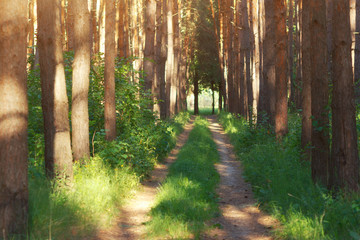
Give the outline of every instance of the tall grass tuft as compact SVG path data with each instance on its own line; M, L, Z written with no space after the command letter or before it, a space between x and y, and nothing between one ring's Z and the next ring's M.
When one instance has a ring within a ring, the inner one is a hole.
M289 118L290 133L284 139L282 144L278 144L270 127L266 126L250 126L244 119L235 117L230 114L222 113L219 118L226 131L229 135L237 153L243 165L245 177L252 185L254 193L262 207L278 219L283 225L275 231L275 235L282 239L360 239L360 196L355 196L345 198L340 194L335 195L324 188L313 183L311 178L310 163L301 160L300 138L301 124L300 117L292 113Z
M91 234L99 228L102 228L110 225L115 216L119 213L118 208L125 200L131 197L131 191L136 189L138 182L138 178L128 168L118 169L111 169L103 163L103 159L98 157L94 157L82 165L78 164L75 165L73 186L69 187L60 186L59 183L51 182L47 181L43 176L31 176L29 182L30 201L29 210L30 219L29 224L29 235L30 239L75 239L85 235Z

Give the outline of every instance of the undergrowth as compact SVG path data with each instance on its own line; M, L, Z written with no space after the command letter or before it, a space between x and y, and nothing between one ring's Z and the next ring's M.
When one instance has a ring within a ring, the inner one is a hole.
M39 70L35 69L29 72L28 96L29 100L29 222L28 239L78 239L92 234L99 229L103 229L110 226L115 217L119 213L118 208L125 201L129 199L141 180L147 178L156 163L162 160L175 145L176 137L190 117L189 113L181 113L169 120L160 120L148 107L153 104L150 93L143 90L143 79L131 80L131 76L137 76L132 67L132 59L121 59L116 62L116 79L117 139L112 142L105 141L103 100L104 94L103 78L104 66L103 59L99 56L94 58L91 68L89 98L89 107L91 158L74 164L74 180L71 186L65 186L60 182L49 181L45 176L44 159L44 142L41 103L41 92ZM65 53L64 59L69 101L71 105L71 82L73 53Z
M271 128L264 126L251 127L244 119L235 117L227 113L222 113L219 117L222 124L229 135L244 169L245 179L251 183L256 197L264 210L270 213L281 222L281 227L275 230L275 235L281 239L360 239L360 197L356 196L344 198L341 194L333 194L322 187L314 184L311 178L310 163L301 160L300 138L301 124L300 117L295 114L289 115L289 127L290 131L281 144L276 141Z
M195 126L189 137L188 141L180 151L176 162L171 165L167 178L161 187L155 201L155 204L151 211L152 220L147 223L149 237L156 239L184 239L193 238L198 239L202 231L206 228L205 222L209 220L218 214L217 196L215 192L216 185L219 181L219 176L213 165L220 159L215 144L212 139L211 133L207 127L208 123L205 119L198 117L195 122Z

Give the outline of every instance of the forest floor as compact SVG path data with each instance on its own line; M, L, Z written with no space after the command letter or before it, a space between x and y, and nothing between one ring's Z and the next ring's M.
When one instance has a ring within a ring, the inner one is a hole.
M209 225L217 226L201 235L201 239L218 240L226 239L249 240L263 240L272 239L270 232L271 229L278 224L274 219L260 211L252 195L251 186L242 179L242 173L240 163L233 152L233 148L221 126L217 121L216 116L206 117L210 124L209 127L218 150L220 157L220 162L216 164L216 168L220 175L220 183L217 189L217 193L219 197L220 216L212 220ZM117 239L140 240L145 239L146 229L145 223L150 220L149 212L154 202L159 187L167 175L169 166L175 161L179 151L186 142L194 124L194 115L185 127L183 133L179 135L176 146L171 152L167 159L162 164L158 164L153 171L150 179L144 182L136 194L134 198L124 205L121 209L120 215L113 226L109 229L98 232L94 240L113 240Z

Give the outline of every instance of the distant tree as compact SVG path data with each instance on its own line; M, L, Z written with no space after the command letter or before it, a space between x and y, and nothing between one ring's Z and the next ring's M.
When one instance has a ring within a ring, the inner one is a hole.
M82 158L87 158L90 156L89 145L89 125L88 102L89 81L90 65L90 14L88 10L88 4L82 0L70 0L74 9L73 10L77 13L74 17L74 50L75 54L73 64L72 89L72 113L71 117L72 123L72 145L74 160L79 160Z
M0 1L0 27L1 31L0 38L0 222L1 238L8 239L12 239L9 235L17 234L19 239L26 239L28 211L28 184L27 157L28 153L27 142L28 109L27 100L26 71L27 39L27 1L21 0L14 0L12 1Z
M349 8L349 0L339 0L333 2L333 61L337 64L333 64L333 86L332 109L332 159L335 169L332 169L333 173L333 185L338 186L346 190L355 191L359 190L359 162L357 138L355 99L351 55L351 38Z
M275 76L276 74L275 93L276 97L275 114L275 132L278 139L281 139L288 131L287 106L287 81L288 77L287 72L288 65L287 64L287 49L286 42L287 44L286 25L286 0L275 0L275 19L276 27L275 31L276 41Z
M106 0L105 7L106 7L105 12L106 17L105 24L106 31L105 34L105 68L104 72L105 86L105 122L106 140L111 141L116 138L116 116L115 93L115 58L116 54L115 47L115 18L116 14L115 9L115 0Z
M56 1L38 0L38 4L37 8L38 14L38 42L40 61L40 71L42 94L42 105L44 121L45 145L45 162L46 172L49 178L58 177L63 177L71 179L73 175L72 162L72 155L70 137L70 129L68 115L69 111L67 94L66 92L65 73L63 59L60 19L60 1Z

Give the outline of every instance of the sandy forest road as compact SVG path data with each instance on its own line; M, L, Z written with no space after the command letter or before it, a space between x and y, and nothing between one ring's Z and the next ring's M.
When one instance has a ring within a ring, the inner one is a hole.
M203 234L202 239L207 240L268 240L272 239L269 232L273 225L277 225L275 220L261 212L255 205L256 202L252 195L251 186L243 180L239 161L237 161L232 147L224 131L217 121L215 116L207 117L210 124L209 127L211 131L220 156L220 163L216 164L216 168L220 175L220 183L216 191L220 197L219 206L221 214L218 218L212 220L209 224L222 227L213 229ZM189 134L193 127L194 116L191 120L185 127L185 131L179 136L176 146L167 159L164 164L158 165L153 172L150 180L144 183L133 199L129 203L122 207L120 215L115 224L111 229L99 232L93 240L113 240L117 239L138 240L142 240L146 239L145 233L146 229L144 223L150 220L148 214L153 204L157 192L157 188L165 178L168 172L168 168L176 159L178 153L181 148L187 141Z
M134 198L131 200L121 208L120 215L115 224L112 228L105 231L100 231L94 239L95 240L142 240L147 238L144 235L146 229L144 223L150 220L148 214L154 202L158 187L166 177L168 172L168 168L176 159L177 155L182 147L186 142L191 131L193 129L195 117L193 115L188 124L185 124L184 131L178 136L176 145L167 158L162 164L158 164L153 171L149 180L145 181L137 192Z
M211 221L212 224L221 225L221 228L215 229L204 235L203 239L230 240L268 240L272 239L269 232L272 227L277 224L275 220L269 216L264 214L255 206L256 202L253 197L250 184L246 183L242 177L241 163L236 158L233 148L223 129L217 121L216 116L212 116L207 118L210 124L209 127L212 133L215 142L217 146L220 157L220 163L216 164L216 168L220 175L220 183L218 187L217 192L220 198L219 206L221 212L221 216Z

